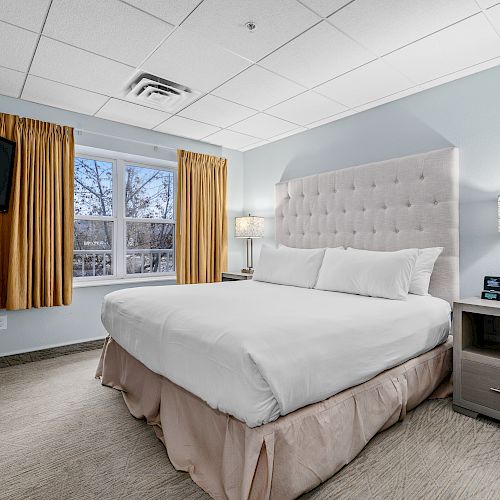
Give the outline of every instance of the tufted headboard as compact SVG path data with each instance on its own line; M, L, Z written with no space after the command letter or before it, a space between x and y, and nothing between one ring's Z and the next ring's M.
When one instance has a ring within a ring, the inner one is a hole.
M451 302L459 297L459 216L458 151L455 147L431 152L342 169L298 179L293 179L276 185L276 242L292 247L305 248L347 246L363 249L392 251L407 248L444 247L444 251L437 260L431 280L430 293Z

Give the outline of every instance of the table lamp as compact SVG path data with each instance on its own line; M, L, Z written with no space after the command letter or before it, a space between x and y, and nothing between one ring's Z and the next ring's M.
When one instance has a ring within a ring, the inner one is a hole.
M238 217L235 218L235 238L246 238L246 268L242 269L242 273L253 274L253 239L260 238L264 236L264 217L253 216L249 214L248 216Z

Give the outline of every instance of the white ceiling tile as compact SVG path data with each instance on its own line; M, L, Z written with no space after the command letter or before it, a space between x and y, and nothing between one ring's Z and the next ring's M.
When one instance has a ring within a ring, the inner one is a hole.
M296 125L272 116L261 113L250 117L230 127L231 130L263 139L265 139L284 133L286 133L298 127Z
M153 128L169 117L168 113L121 100L117 99L110 99L96 114L98 117L114 121L128 124L148 129Z
M243 152L251 150L264 145L269 144L269 141L263 140L256 143L251 144L247 146L240 148L240 151L244 151Z
M242 106L211 95L206 95L180 112L179 115L185 117L224 128L244 119L256 113L254 110Z
M220 129L214 126L178 116L174 116L169 119L155 128L155 130L165 133L186 137L199 140L210 134L214 133Z
M478 3L481 8L486 9L500 3L500 0L477 0Z
M239 149L247 146L251 144L259 142L259 139L235 132L228 130L222 130L205 138L204 141L215 144L220 145L232 149Z
M500 55L500 39L482 13L472 17L392 53L383 58L416 82L425 82L482 62Z
M344 111L348 108L330 100L325 97L310 91L292 98L269 109L266 112L275 116L280 117L291 122L302 125L306 125L313 122Z
M108 98L102 95L72 87L56 82L29 75L21 97L22 99L43 104L76 112L93 115L105 102Z
M21 91L25 77L24 73L9 69L0 67L0 94L9 96L14 97L18 97Z
M133 5L142 10L150 13L174 25L176 25L182 21L200 2L200 0L131 0L124 0L129 4Z
M50 0L0 0L0 20L5 21L30 30L39 32L41 28L46 15Z
M31 67L30 73L39 76L111 96L121 92L124 86L132 74L133 69L125 65L90 53L42 36Z
M117 0L84 0L53 0L43 32L46 35L87 50L134 66L140 64L167 34L172 30L172 26L148 14L142 12Z
M294 128L294 129L285 133L277 135L273 137L268 139L269 142L273 142L290 136L295 135L299 133L307 130L307 128L303 127L297 127L299 128Z
M256 61L296 36L321 19L295 0L254 0L250 1L220 0L205 0L185 22L183 26L220 45L246 58ZM244 25L249 21L256 23L256 28L253 32L249 32Z
M349 110L344 112L336 114L332 116L316 121L309 124L307 126L308 129L315 128L322 125L333 122L352 115L357 113L357 111L355 110Z
M181 27L170 36L144 64L143 68L164 78L198 90L209 91L223 83L250 65L249 61L234 54L217 45L211 43L199 36L186 30Z
M500 4L487 10L487 15L490 20L493 24L498 32L500 32Z
M0 23L0 65L12 69L20 71L27 71L30 61L36 46L38 35L29 31L1 22Z
M352 0L302 0L302 3L308 6L318 14L323 17L327 17L341 8L347 4Z
M254 65L216 89L213 94L227 99L259 110L263 110L298 94L307 89L301 86L258 66Z
M287 77L307 87L313 87L376 58L373 55L326 22L322 22L261 61L259 64L277 73Z
M354 107L395 93L415 85L412 81L380 60L376 60L319 86L313 90L349 107Z
M419 39L469 16L479 11L475 0L356 0L330 17L330 22L365 46L382 55Z

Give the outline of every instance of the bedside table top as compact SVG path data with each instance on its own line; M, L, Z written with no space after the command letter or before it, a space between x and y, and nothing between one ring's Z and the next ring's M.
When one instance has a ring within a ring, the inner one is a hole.
M479 297L471 297L473 298L460 299L454 302L454 304L469 306L479 306L494 309L500 309L500 301L482 299Z
M223 277L231 277L245 279L251 279L253 275L248 273L238 272L223 272L221 273Z

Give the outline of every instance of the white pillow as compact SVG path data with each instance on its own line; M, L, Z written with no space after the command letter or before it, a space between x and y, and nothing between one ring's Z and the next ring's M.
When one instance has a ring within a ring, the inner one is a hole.
M420 295L428 295L429 286L431 277L435 262L443 250L443 247L435 247L433 248L418 249L418 253L416 263L409 290L409 293Z
M265 245L261 249L259 261L253 275L253 280L261 281L284 285L288 285L306 288L313 288L316 282L323 258L325 252L325 248L317 249L299 249L282 246L279 248L275 248Z
M360 250L349 248L345 251L337 249L327 249L323 261L315 289L333 291L384 298L403 300L407 297L417 257L417 249L410 249L393 252Z

